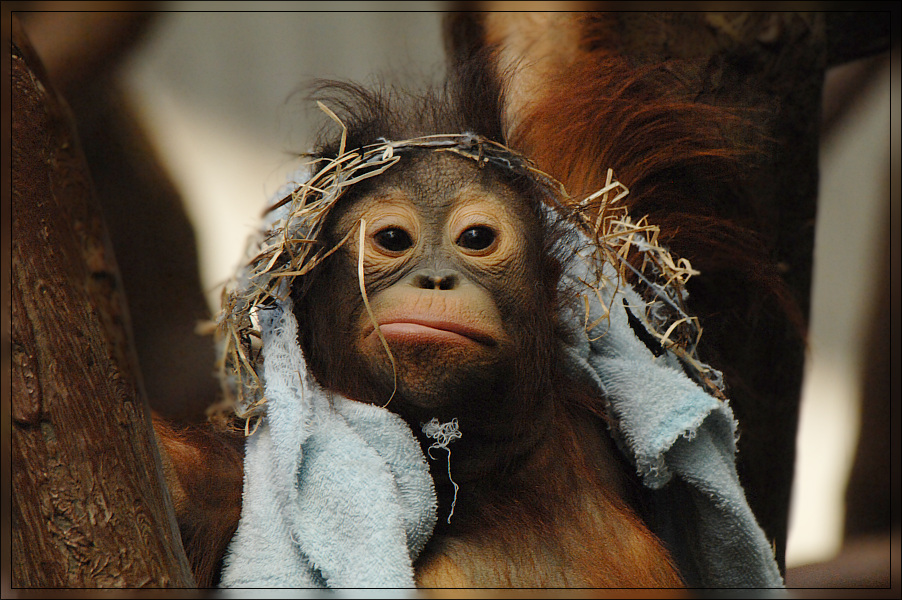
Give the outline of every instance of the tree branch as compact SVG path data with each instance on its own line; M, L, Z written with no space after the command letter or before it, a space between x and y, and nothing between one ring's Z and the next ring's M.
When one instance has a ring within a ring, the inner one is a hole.
M12 378L12 586L17 587L87 587L194 586L165 486L134 353L119 275L67 107L52 89L19 24L13 19L11 46L12 148L11 372Z

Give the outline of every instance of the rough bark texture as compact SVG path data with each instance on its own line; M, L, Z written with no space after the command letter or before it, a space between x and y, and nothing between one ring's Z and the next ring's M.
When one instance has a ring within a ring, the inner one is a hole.
M67 108L50 86L20 27L14 20L11 47L12 136L12 262L11 266L12 428L12 587L82 587L193 586L193 581L183 552L165 485L129 336L128 319L117 270Z

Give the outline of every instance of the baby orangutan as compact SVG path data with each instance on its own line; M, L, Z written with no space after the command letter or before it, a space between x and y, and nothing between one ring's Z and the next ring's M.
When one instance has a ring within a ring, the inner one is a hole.
M678 587L683 585L666 550L639 517L636 475L612 443L600 390L567 376L562 348L573 333L561 324L562 307L575 299L560 285L567 258L554 250L565 231L550 219L539 184L517 165L515 154L480 161L449 151L413 147L398 150L400 163L347 189L326 218L316 243L324 250L337 248L308 273L295 278L291 290L299 344L309 370L323 388L359 402L385 407L407 421L426 453L431 441L420 430L431 419L457 422L464 438L455 442L450 468L441 460L429 465L438 498L439 524L414 565L416 584L427 587ZM233 447L211 435L196 445L159 423L158 437L168 454L167 471L188 552L201 585L214 582L216 567L237 524L242 469ZM349 148L363 148L383 138L401 140L432 134L474 132L488 140L503 141L497 111L476 110L474 102L492 100L435 94L417 101L389 92L372 92L350 85L330 85L319 90L329 94L347 132L320 143L316 155L326 162ZM229 449L216 465L222 472L196 474L192 471L223 451ZM202 540L219 540L213 549Z

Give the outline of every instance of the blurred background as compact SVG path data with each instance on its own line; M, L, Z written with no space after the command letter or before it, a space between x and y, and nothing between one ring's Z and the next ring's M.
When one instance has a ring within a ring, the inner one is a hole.
M65 11L19 14L34 45L77 115L87 157L112 172L134 174L127 188L115 188L114 178L94 174L129 295L139 347L170 347L178 334L151 325L165 319L166 303L152 298L158 293L198 279L205 296L181 299L193 311L181 327L188 328L218 309L220 287L237 267L266 200L295 168L320 118L305 103L301 85L315 76L369 82L380 72L440 79L444 68L440 12L448 7L442 2L381 2L377 13L369 1L329 4L298 2L254 2L254 12L234 12L251 5L241 2L216 3L220 12L209 12L209 2L167 2L167 11L149 15L113 13L86 29L77 26L85 16ZM898 429L891 439L890 425L898 419L898 400L890 412L890 339L898 349L899 123L899 70L897 54L861 60L830 70L825 87L821 171L811 323L787 561L801 586L829 582L833 560L867 556L889 572L891 511L898 565L898 510L890 499L891 480L898 475ZM150 398L175 398L167 409L175 418L196 418L200 399L216 393L204 382L146 382ZM100 37L113 30L108 46L119 48L122 59L112 66L95 57L72 57L85 38L67 39L67 33ZM136 256L140 242L124 224L139 220L148 234L168 241L172 255ZM876 457L854 466L862 421ZM170 192L165 198L157 194L140 208L114 200L162 188ZM852 472L861 474L853 504L857 522L847 520L846 493ZM128 162L133 147L159 160L161 171ZM7 3L16 8L59 11L55 3ZM195 351L186 346L171 354L174 361L190 361ZM197 261L182 251L195 241ZM92 3L114 5L130 11L129 3ZM895 240L895 256L890 259L890 236ZM891 478L889 455L896 458Z

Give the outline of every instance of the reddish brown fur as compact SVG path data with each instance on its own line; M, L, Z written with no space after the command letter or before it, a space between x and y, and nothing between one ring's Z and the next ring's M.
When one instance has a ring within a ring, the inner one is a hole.
M599 407L599 398L583 394L569 382L562 379L558 388L560 395L548 434L515 471L500 479L494 478L462 485L459 502L464 508L453 515L451 526L442 525L417 565L417 582L426 587L559 587L598 588L680 588L683 584L665 549L629 506L634 484L610 440L598 427L598 417L581 406ZM444 482L440 469L434 469L438 486ZM467 512L467 505L478 508Z
M689 259L695 268L711 277L724 272L734 273L733 285L743 286L735 295L770 296L787 315L801 334L805 326L798 307L791 299L763 242L756 234L762 217L754 212L755 201L743 196L739 182L744 181L743 170L754 169L755 158L770 143L755 126L750 111L706 103L688 93L701 87L692 81L696 66L677 61L638 67L631 58L611 51L612 37L608 20L586 16L581 22L580 50L564 68L551 73L541 90L529 98L509 135L510 145L526 154L544 170L559 179L573 196L585 196L604 186L608 167L631 190L624 203L635 218L644 216L661 230L660 241L678 256ZM697 315L705 322L715 308L701 305ZM719 306L735 304L729 301L720 301Z
M198 587L210 587L216 584L222 559L236 529L240 515L243 478L243 436L208 426L177 429L155 414L153 421L163 464L164 472L172 498L183 544Z

